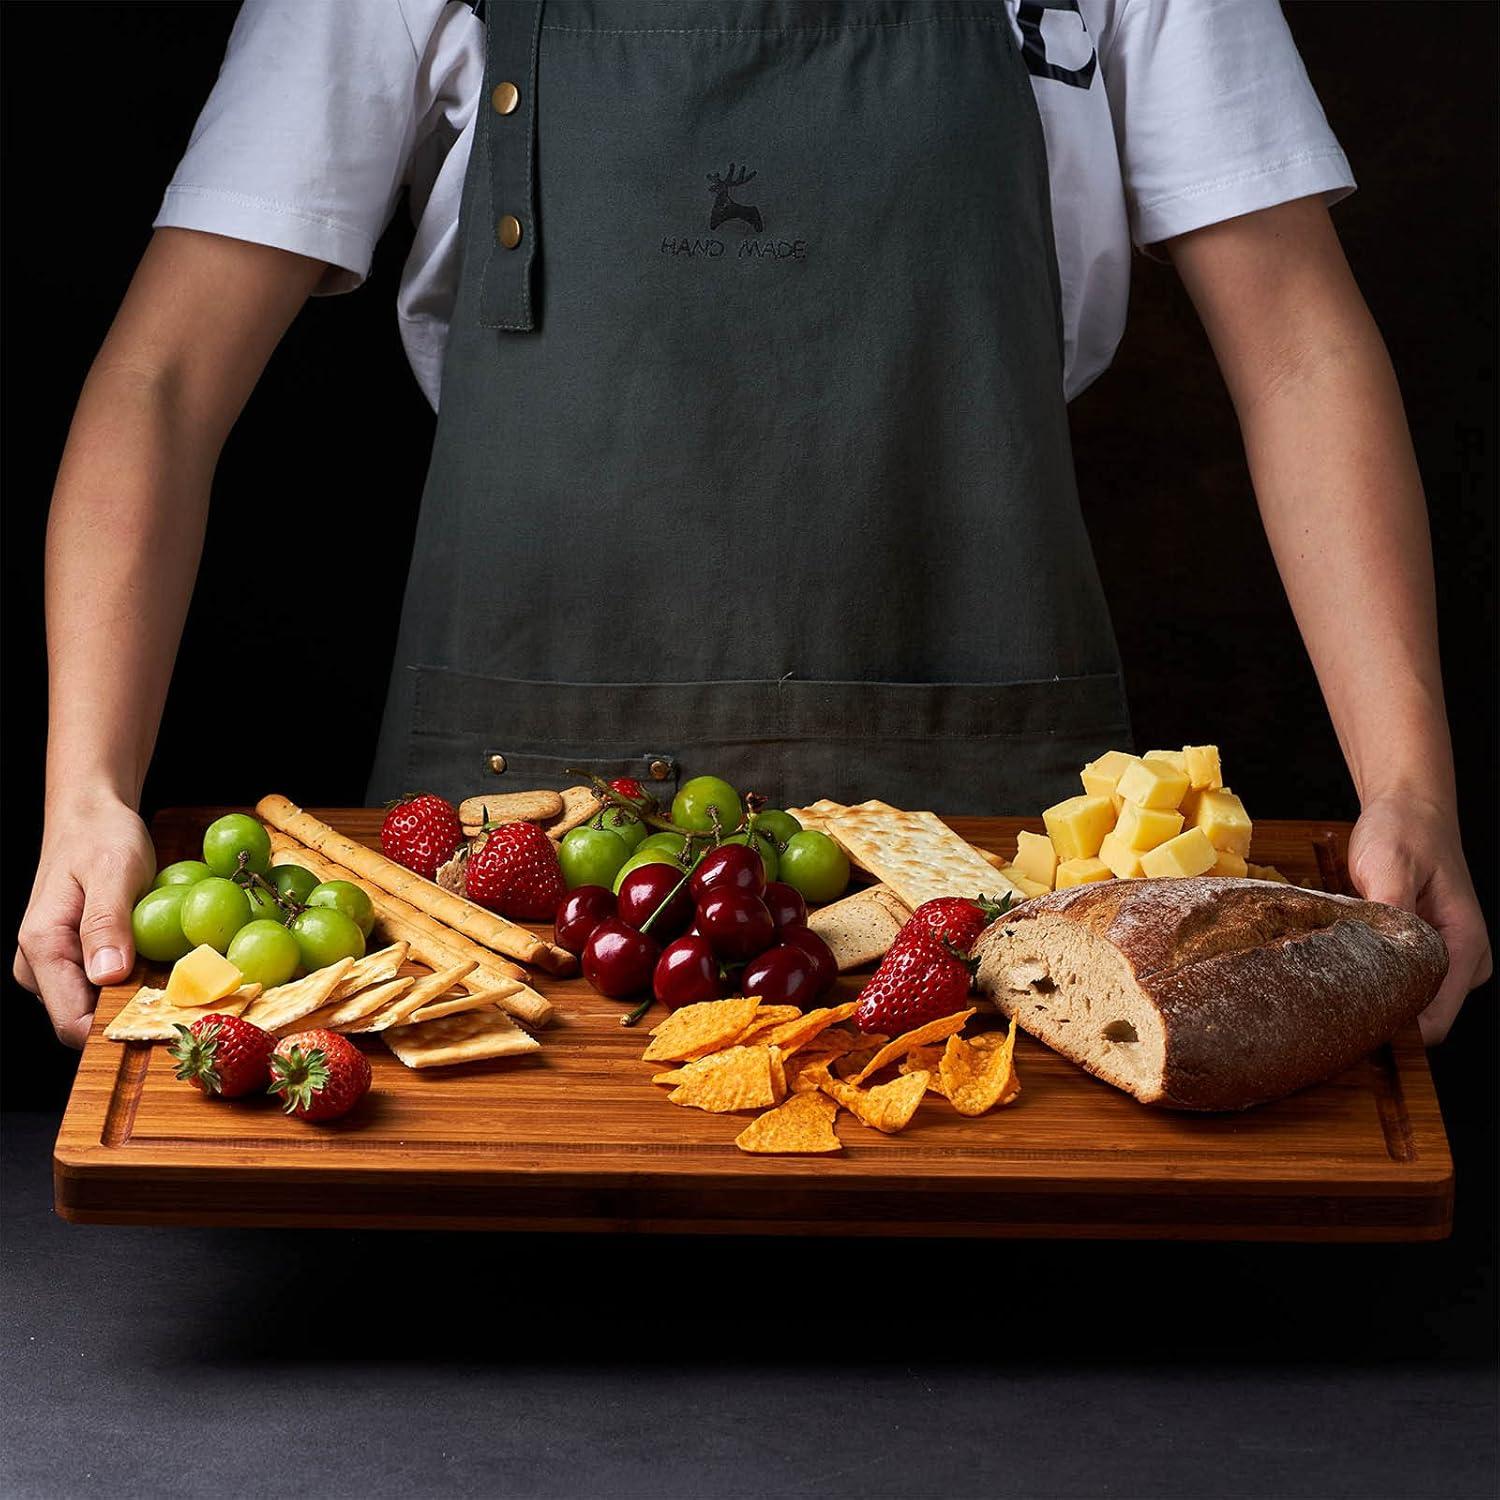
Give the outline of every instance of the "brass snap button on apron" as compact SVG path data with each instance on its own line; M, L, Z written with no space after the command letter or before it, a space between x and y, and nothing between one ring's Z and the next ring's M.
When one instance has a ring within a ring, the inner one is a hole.
M663 781L670 777L672 769L669 762L659 758L651 761L648 768L651 778L657 781Z
M492 91L492 106L497 113L503 116L514 112L519 102L519 91L515 84L509 81L501 81Z
M514 215L504 215L499 220L496 232L498 242L502 248L509 250L516 248L522 238L522 227L520 221Z
M507 766L506 757L499 753L491 753L487 759L488 767L491 772L497 774L505 773Z

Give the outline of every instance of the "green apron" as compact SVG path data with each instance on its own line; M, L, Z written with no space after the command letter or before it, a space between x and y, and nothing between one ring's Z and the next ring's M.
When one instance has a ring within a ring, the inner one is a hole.
M486 71L460 222L462 270L445 363L440 415L370 796L429 789L451 797L570 784L578 767L660 783L711 771L787 806L826 796L959 813L1029 813L1074 791L1083 761L1129 738L1117 651L1075 491L1064 401L1059 293L1041 123L1004 4L553 1L545 5L489 2Z

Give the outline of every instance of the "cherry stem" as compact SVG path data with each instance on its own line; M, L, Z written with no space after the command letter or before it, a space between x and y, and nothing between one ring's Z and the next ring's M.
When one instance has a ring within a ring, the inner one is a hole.
M642 935L646 934L652 925L661 914L670 904L691 878L691 870L683 874L678 882L646 919L638 930Z
M649 996L620 1020L622 1027L633 1027L647 1012L654 1002L654 997Z
M650 798L639 800L630 798L610 787L606 781L592 773L573 768L567 768L567 775L577 777L587 782L604 803L630 812L648 826L658 830L677 834L687 838L703 836L678 825L658 812L652 810L654 804Z

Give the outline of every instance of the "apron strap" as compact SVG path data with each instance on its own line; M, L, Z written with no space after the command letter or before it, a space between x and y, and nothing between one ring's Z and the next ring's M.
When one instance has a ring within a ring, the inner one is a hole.
M536 210L535 166L537 66L542 0L490 0L484 7L487 38L484 86L478 104L488 186L489 248L479 283L479 322L482 327L530 332L535 326L531 292L532 266L539 239Z

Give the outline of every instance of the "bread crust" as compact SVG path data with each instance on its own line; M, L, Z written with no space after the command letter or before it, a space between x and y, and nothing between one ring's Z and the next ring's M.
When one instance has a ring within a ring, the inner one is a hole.
M1238 1110L1283 1096L1350 1067L1415 1017L1433 997L1448 968L1447 948L1438 932L1415 915L1377 903L1267 882L1219 877L1103 881L1036 898L992 924L976 946L982 959L1031 922L1061 920L1078 924L1119 951L1143 997L1161 1016L1167 1038L1160 1094L1145 1101L1188 1110ZM992 980L998 966L980 964L980 989Z

